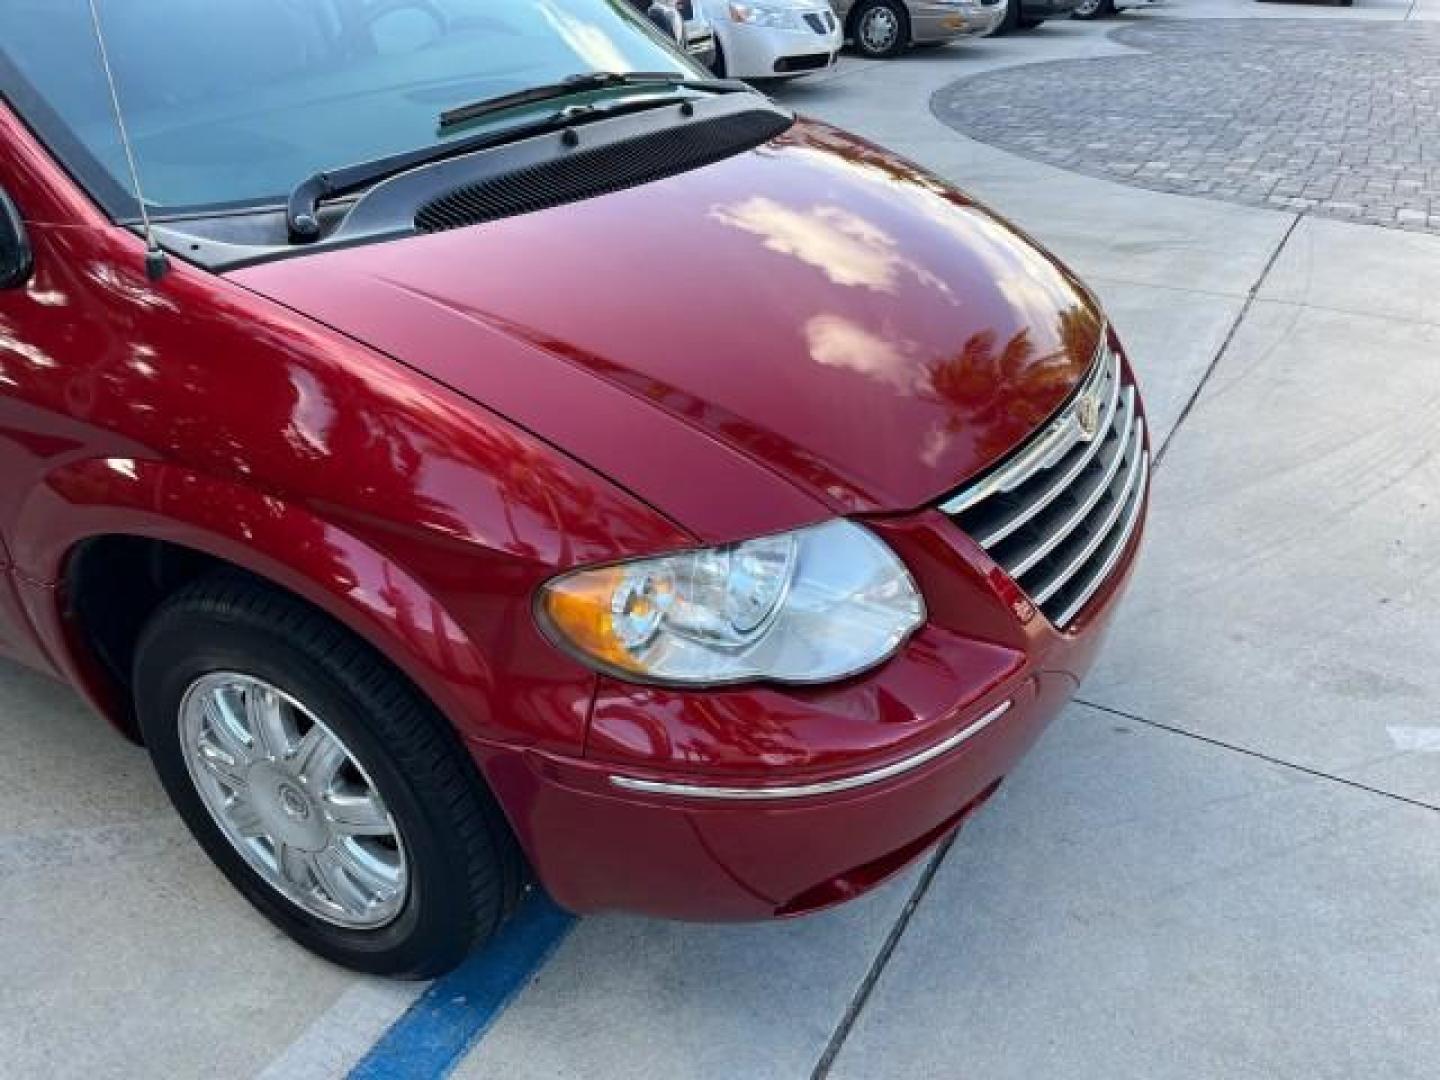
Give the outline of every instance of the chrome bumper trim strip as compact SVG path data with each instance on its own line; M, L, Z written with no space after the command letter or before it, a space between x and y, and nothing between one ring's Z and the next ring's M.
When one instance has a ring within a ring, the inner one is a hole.
M907 758L873 770L833 780L798 785L767 787L744 787L662 782L615 774L610 775L610 783L619 788L643 793L720 800L762 800L802 798L835 793L878 783L913 770L945 754L973 737L1009 711L1014 701L1007 699L955 734Z

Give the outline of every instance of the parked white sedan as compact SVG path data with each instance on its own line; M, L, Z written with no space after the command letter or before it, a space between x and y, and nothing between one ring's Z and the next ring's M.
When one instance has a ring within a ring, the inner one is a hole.
M843 29L827 0L697 0L714 29L717 42L716 72L728 77L754 79L794 77L833 67L843 44Z

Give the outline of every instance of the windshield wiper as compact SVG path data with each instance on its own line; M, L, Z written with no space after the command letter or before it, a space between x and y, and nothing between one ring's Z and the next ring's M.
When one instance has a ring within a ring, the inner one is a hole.
M321 200L354 191L412 168L564 127L594 116L623 111L614 105L608 109L564 109L529 122L350 165L342 168L316 173L301 181L290 193L286 209L287 230L292 243L310 243L321 237L317 208ZM753 92L753 88L740 81L695 79L672 73L597 73L575 76L558 83L496 97L448 111L440 116L441 131L459 124L512 109L521 105L560 99L573 94L613 86L630 86L704 90L719 93Z
M439 116L439 125L442 132L459 125L526 105L546 102L590 91L615 87L657 87L695 89L723 93L744 92L752 89L746 84L735 80L699 79L677 73L657 72L594 72L573 75L556 82L484 99L447 110Z

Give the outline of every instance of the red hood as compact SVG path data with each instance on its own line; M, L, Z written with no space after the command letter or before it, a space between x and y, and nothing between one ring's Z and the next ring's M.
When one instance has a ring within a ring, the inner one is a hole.
M822 125L802 124L765 148L640 188L475 227L278 261L236 272L232 278L419 369L598 468L701 535L720 527L693 521L708 470L693 467L696 447L714 457L719 442L749 458L771 489L737 495L789 505L777 515L821 517L825 510L796 492L774 493L776 473L829 508L843 512L910 509L941 496L1009 451L1056 409L1087 368L1102 332L1100 315L1077 282L1045 254L954 190L881 150Z

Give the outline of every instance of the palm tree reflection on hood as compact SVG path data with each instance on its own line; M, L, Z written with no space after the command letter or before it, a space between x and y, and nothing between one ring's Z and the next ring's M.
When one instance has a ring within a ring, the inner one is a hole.
M936 462L955 437L968 431L977 459L995 461L1033 433L1053 414L1056 400L1063 400L1076 382L1077 357L1094 355L1098 322L1091 310L1077 304L1059 313L1060 345L1039 356L1027 327L1001 342L991 329L970 334L955 355L928 366L925 379L928 392L947 407L947 418L927 435L922 453L928 463Z

